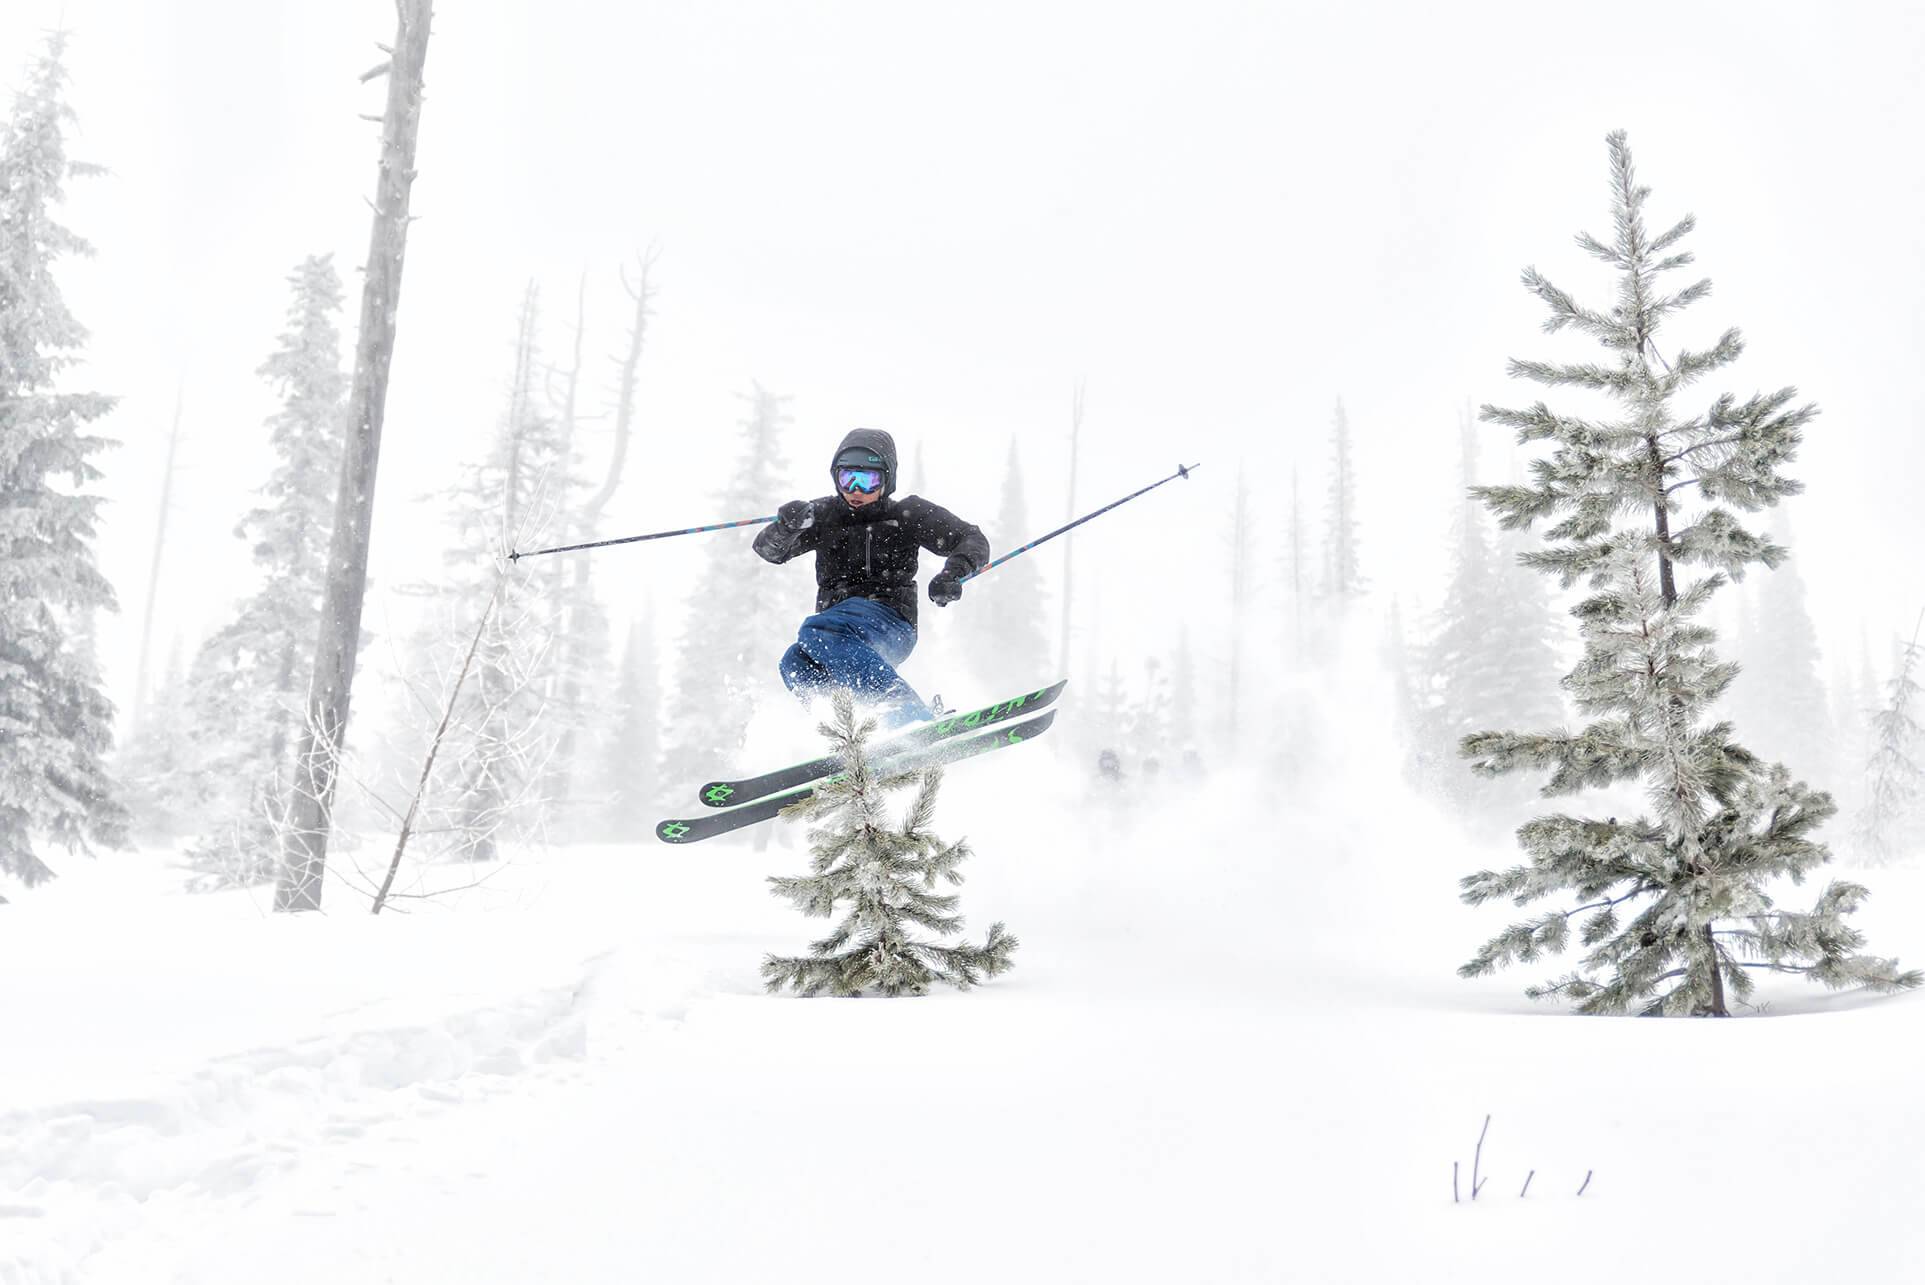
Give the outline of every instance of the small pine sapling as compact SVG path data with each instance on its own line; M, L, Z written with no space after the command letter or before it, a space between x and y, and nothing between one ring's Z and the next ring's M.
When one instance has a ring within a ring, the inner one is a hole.
M945 843L929 831L942 776L938 768L881 775L868 751L876 720L858 718L849 693L835 694L831 719L819 728L832 745L842 768L810 798L784 811L819 823L810 832L813 874L797 877L771 876L772 889L810 917L830 918L839 902L853 903L843 920L804 957L766 956L761 971L771 993L790 987L804 995L923 994L938 980L964 989L1009 970L1019 941L999 922L990 927L984 945L945 945L911 938L911 926L949 937L962 929L957 895L936 893L939 880L957 886L964 880L959 868L970 852L965 842ZM892 825L887 815L887 794L915 784L916 796L901 826Z

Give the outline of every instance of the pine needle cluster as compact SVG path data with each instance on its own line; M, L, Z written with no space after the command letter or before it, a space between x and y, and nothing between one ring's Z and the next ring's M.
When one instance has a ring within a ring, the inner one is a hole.
M1475 732L1459 748L1481 774L1548 769L1547 797L1634 780L1644 786L1650 813L1627 821L1558 815L1534 819L1517 832L1529 864L1465 877L1462 896L1473 905L1508 897L1521 907L1551 897L1578 902L1506 928L1458 971L1469 977L1567 950L1575 934L1585 952L1575 970L1528 993L1574 999L1580 1012L1723 1016L1752 993L1754 971L1798 973L1829 986L1892 990L1919 985L1922 975L1861 951L1863 937L1843 921L1867 895L1856 883L1832 882L1808 913L1779 910L1766 889L1782 878L1797 884L1831 857L1815 831L1837 811L1832 800L1742 747L1730 723L1705 720L1738 671L1713 653L1714 632L1694 620L1714 593L1753 564L1777 567L1787 551L1746 529L1735 510L1755 512L1803 489L1784 473L1816 408L1795 405L1792 387L1746 399L1720 394L1703 412L1681 418L1673 402L1690 384L1736 361L1744 346L1734 328L1707 349L1663 357L1655 341L1662 321L1710 293L1708 279L1666 293L1664 278L1693 259L1674 247L1695 225L1688 216L1655 238L1648 234L1629 149L1621 131L1609 137L1616 236L1608 243L1584 234L1578 243L1618 273L1618 300L1608 311L1586 307L1530 268L1523 281L1550 309L1546 332L1570 328L1595 338L1610 355L1603 363L1511 362L1511 374L1545 385L1603 393L1624 412L1615 420L1579 418L1538 403L1523 411L1484 406L1481 418L1515 428L1520 443L1550 441L1556 450L1533 463L1530 485L1474 488L1508 530L1552 518L1544 548L1522 555L1525 564L1595 591L1576 608L1585 652L1563 686L1590 723L1574 733ZM1680 585L1680 571L1704 567L1703 577Z
M829 935L811 944L807 957L766 956L761 970L769 992L792 988L804 995L925 994L936 981L966 989L1009 970L1019 942L1001 923L992 924L983 945L948 945L911 938L912 927L947 937L962 931L957 894L936 892L939 883L962 884L961 864L970 854L966 842L945 843L930 832L942 774L934 767L884 774L868 750L877 721L858 718L849 692L835 694L831 718L818 727L832 746L842 769L811 797L784 812L821 823L811 830L812 875L769 878L773 889L810 917L830 918L840 903L852 903L846 915ZM890 823L887 795L914 785L917 793L901 825Z

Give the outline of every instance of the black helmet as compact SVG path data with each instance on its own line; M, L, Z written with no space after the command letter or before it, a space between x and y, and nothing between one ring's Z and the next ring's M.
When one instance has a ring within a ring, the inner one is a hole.
M870 429L856 429L847 434L839 445L831 463L831 477L834 484L837 469L845 467L880 470L884 473L883 495L893 493L897 478L897 455L893 438L886 431Z

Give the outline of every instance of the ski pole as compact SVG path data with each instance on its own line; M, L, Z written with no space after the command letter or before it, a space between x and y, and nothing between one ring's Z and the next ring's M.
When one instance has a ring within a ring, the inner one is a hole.
M1062 534L1178 478L1187 478L1191 472L1200 467L1199 465L1178 466L1177 472L1070 522L992 561L980 570L962 578L963 583L976 578Z
M511 552L509 556L512 563L520 558L575 551L717 531L770 523L777 520L777 514L730 522L698 526L668 531L548 548L526 552Z

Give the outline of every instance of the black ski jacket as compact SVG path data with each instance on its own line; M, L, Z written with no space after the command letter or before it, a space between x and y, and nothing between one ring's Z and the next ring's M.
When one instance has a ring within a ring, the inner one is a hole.
M990 562L989 544L981 529L918 495L897 499L893 495L897 471L894 441L883 431L858 429L846 436L837 453L853 445L873 450L884 458L887 478L882 499L855 509L837 494L811 500L811 522L803 531L792 531L777 523L764 527L754 541L754 551L769 563L782 564L803 553L816 553L817 612L851 597L865 597L889 606L913 626L918 620L917 577L921 550L946 556L945 571L960 576L978 572Z

